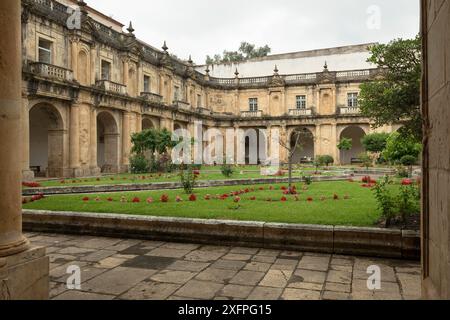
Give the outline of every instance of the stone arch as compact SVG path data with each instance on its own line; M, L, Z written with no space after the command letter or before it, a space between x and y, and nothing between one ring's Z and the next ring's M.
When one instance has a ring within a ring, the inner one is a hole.
M148 118L149 117L144 117L142 120L142 130L156 129L156 127L152 119Z
M306 163L314 161L315 155L315 143L314 136L313 132L309 129L305 127L301 127L299 128L293 129L289 137L290 147L293 148L296 143L298 135L300 135L299 146L298 144L297 148L294 153L292 161L295 164Z
M352 149L347 151L345 150L340 151L340 160L341 164L351 164L353 159L357 159L360 154L365 151L363 146L361 140L367 133L362 127L355 125L351 125L342 130L339 140L340 142L343 138L352 139Z
M115 173L119 172L119 132L117 122L113 114L107 111L100 111L97 116L97 157L98 165L103 173Z
M89 74L90 70L88 54L87 50L81 49L78 54L77 71L77 79L80 84L84 85L88 85L89 83Z
M48 103L38 103L31 108L29 112L30 132L30 166L34 171L36 176L47 177L62 177L64 174L64 137L65 127L63 117L57 107Z

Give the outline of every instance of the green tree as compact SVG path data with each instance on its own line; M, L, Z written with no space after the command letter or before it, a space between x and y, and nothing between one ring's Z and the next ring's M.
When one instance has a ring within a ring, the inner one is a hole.
M393 132L387 140L386 147L382 154L383 157L388 161L394 164L399 164L401 160L404 156L411 156L418 159L420 154L422 150L422 144L417 142L415 137L408 135L402 135L397 132Z
M217 54L212 57L208 55L206 58L206 64L215 64L230 63L241 62L250 59L267 56L271 52L271 48L267 45L260 47L256 47L256 45L245 42L241 42L240 46L238 51L230 51L224 50L223 55Z
M373 153L381 153L386 147L387 139L389 138L389 134L387 133L374 133L365 136L361 139L362 144L367 151Z
M407 135L415 137L416 141L420 141L422 137L422 117L420 107L421 60L421 40L419 36L414 39L398 39L386 44L379 44L375 45L370 48L371 56L367 61L376 65L383 70L383 76L372 81L367 82L361 85L361 92L359 98L359 105L363 115L372 119L376 127L397 123L401 123L404 125L400 131L401 135Z
M342 151L348 151L352 149L353 145L353 140L348 138L342 138L339 144L338 145L338 149Z

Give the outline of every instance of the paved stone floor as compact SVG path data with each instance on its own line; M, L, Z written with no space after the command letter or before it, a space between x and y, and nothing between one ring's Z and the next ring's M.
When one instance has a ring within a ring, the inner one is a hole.
M199 245L194 244L103 238L88 236L77 236L27 233L33 245L46 247L51 260L51 299L76 300L99 299L249 299L263 300L350 299L420 299L420 267L418 262L333 255L249 248ZM371 265L378 265L381 269L382 290L368 291L367 286L367 267ZM67 267L73 265L81 267L81 291L74 291L66 289Z

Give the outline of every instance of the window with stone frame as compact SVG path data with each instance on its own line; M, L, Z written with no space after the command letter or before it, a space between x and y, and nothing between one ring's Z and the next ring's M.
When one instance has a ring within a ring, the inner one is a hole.
M307 102L306 95L297 95L296 98L296 109L306 109L307 107Z
M111 63L107 61L103 60L101 62L101 80L111 80Z
M252 112L257 112L258 110L258 98L249 98L249 111Z
M144 84L144 92L148 92L147 93L151 92L151 80L150 76L144 75L144 80L143 78Z
M48 64L52 64L52 47L53 43L50 41L41 38L39 39L38 48L38 61L44 63Z
M348 101L347 106L350 108L354 108L358 107L358 93L352 92L354 93L348 93Z

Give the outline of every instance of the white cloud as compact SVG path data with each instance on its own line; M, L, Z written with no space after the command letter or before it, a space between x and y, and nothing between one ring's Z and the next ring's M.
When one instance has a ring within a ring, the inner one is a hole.
M268 44L272 49L272 53L281 53L371 42L387 42L397 37L408 38L414 37L419 31L419 0L276 0L229 0L225 1L209 0L194 0L190 1L180 0L145 1L140 0L86 0L89 5L127 25L131 19L138 38L156 47L161 47L165 39L171 52L182 58L187 58L191 53L195 63L202 64L207 54L212 55L226 50L236 50L242 40L260 45ZM381 28L372 30L367 27L368 14L367 9L371 6L378 6L381 10Z

